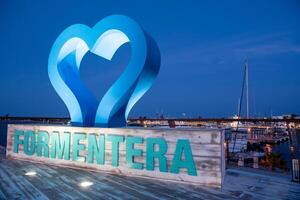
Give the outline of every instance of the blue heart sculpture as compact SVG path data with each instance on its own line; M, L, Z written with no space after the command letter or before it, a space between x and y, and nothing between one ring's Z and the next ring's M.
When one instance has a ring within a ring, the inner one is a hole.
M85 126L112 127L120 127L125 126L128 115L134 105L145 93L152 85L159 71L160 65L160 53L158 47L153 39L133 20L128 17L120 15L113 15L107 17L100 21L92 28L79 24L72 25L64 30L55 41L50 52L48 63L48 72L50 80L54 88L67 107L70 114L72 125ZM107 91L99 103L96 98L83 82L81 81L79 71L81 61L86 53L89 51L110 61L118 48L128 42L131 46L131 58L125 70L121 75Z

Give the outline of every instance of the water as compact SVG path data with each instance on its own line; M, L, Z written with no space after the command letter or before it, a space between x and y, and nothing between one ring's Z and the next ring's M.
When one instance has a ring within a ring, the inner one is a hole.
M273 145L272 146L272 151L281 155L283 159L286 163L288 168L292 167L291 166L291 159L289 143L290 142L286 141L281 143ZM298 158L299 156L299 152L298 147L299 145L297 144L295 139L293 137L294 151L294 158Z
M7 122L3 121L0 121L0 145L6 147L7 139Z

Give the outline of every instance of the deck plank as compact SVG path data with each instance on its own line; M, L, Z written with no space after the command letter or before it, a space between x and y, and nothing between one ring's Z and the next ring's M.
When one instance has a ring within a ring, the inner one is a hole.
M284 175L263 171L247 170L239 168L228 169L225 179L224 187L220 189L168 182L151 179L141 178L98 172L61 167L53 165L47 165L17 160L5 159L5 153L0 151L0 199L99 199L213 199L217 200L232 199L300 199L300 183L290 182L290 175ZM85 179L94 183L90 188L82 188L78 184ZM37 175L31 177L23 175L30 170L36 171Z

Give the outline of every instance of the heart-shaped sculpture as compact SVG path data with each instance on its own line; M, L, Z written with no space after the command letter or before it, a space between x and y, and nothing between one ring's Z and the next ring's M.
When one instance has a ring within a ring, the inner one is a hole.
M128 115L134 105L145 93L151 86L158 73L160 66L160 52L154 40L133 20L125 16L119 15L113 15L107 17L100 21L92 28L79 24L72 25L63 31L56 40L52 47L49 57L48 64L48 72L50 80L54 88L67 107L70 114L72 125L85 126L112 127L118 127L125 126ZM89 51L110 61L120 46L128 42L131 46L131 58L125 70L107 91L99 103L93 94L81 80L79 70L81 61L86 53Z

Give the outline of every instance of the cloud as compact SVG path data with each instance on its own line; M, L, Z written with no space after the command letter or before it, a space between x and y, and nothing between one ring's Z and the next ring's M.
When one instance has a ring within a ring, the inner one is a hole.
M277 54L288 53L300 53L300 45L288 43L269 43L271 44L254 45L250 47L242 48L236 48L235 51L236 54L244 54L258 56L264 56Z
M225 38L219 38L207 40L196 38L194 43L192 45L188 45L183 48L179 48L165 49L165 54L163 58L163 64L167 65L182 64L186 64L190 63L195 65L186 65L191 67L198 64L202 65L213 64L223 65L230 61L239 62L243 60L247 57L254 59L268 56L289 53L300 53L300 43L295 42L294 37L300 33L297 33L280 32L282 33L260 34L256 34L250 33L232 36Z

